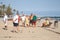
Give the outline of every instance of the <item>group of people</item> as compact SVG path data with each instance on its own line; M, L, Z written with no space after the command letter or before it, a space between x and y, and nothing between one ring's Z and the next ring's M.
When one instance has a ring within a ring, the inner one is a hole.
M31 15L30 16L22 14L24 15L20 16L18 12L17 14L16 12L16 15L11 19L13 19L12 23L13 21L13 25L14 27L13 32L21 31L20 30L19 26L20 27L19 23L21 23L23 27L32 27L30 26L35 27L36 27L37 21L37 16L36 15L31 13ZM42 24L41 27L49 27L52 23L52 21L51 23L47 17ZM3 29L7 30L8 29L7 24L8 26L7 20L8 22L8 17L6 13L4 13L4 20L5 28ZM56 20L54 23L55 28L56 26L57 24L58 26L58 22Z
M13 32L16 32L20 30L19 27L19 23L23 23L22 24L22 26L25 27L30 27L32 25L34 27L36 27L37 16L35 14L31 14L30 16L22 14L24 15L20 16L19 13L15 13L17 14L13 17L13 21L11 22L13 22L13 26L14 26ZM4 19L5 29L6 31L8 29L7 24L8 26L7 20L8 22L8 17L6 13L4 15ZM20 21L21 21L22 22L20 22Z
M51 23L47 17L42 24L42 27L49 27L52 23L52 21Z

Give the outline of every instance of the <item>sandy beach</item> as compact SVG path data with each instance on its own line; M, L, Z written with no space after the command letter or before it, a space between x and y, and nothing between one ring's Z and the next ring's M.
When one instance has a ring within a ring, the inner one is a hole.
M60 22L59 20L58 27L59 28L51 29L54 27L53 24L49 27L51 28L43 28L39 27L40 23L38 21L37 24L38 24L37 27L33 28L34 27L24 27L20 26L20 31L18 33L14 33L10 32L13 30L13 25L12 21L8 21L8 30L4 30L3 27L4 29L4 24L2 20L0 20L0 40L60 40ZM52 21L53 23L53 20ZM21 22L20 23L21 25Z
M60 0L0 0L0 40L60 40Z

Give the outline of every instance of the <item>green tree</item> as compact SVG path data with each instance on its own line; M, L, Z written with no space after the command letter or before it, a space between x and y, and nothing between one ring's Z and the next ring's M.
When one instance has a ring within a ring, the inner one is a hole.
M4 12L5 6L5 4L3 4L2 7L2 12L3 16L4 14L5 10Z
M16 12L16 9L13 9L14 12Z
M6 11L7 15L12 15L12 10L10 6L11 5L8 6Z
M14 14L16 11L16 9L13 9Z
M0 10L0 15L2 15L2 10Z
M0 6L1 15L3 15L4 14L5 4L0 3L2 4Z

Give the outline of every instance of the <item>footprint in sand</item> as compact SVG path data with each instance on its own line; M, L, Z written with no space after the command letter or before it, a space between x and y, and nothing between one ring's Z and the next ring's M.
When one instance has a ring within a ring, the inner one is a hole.
M28 32L35 33L35 31L34 31L30 31Z
M20 30L20 33L23 33L23 30Z
M9 38L12 38L10 35Z
M4 36L4 38L13 38L10 36Z

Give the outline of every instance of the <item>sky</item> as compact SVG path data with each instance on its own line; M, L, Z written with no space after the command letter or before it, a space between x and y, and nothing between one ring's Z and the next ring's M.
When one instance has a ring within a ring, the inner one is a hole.
M10 4L12 9L15 9L21 11L60 11L60 0L0 0L0 4L2 1L3 3L4 4L8 6Z

